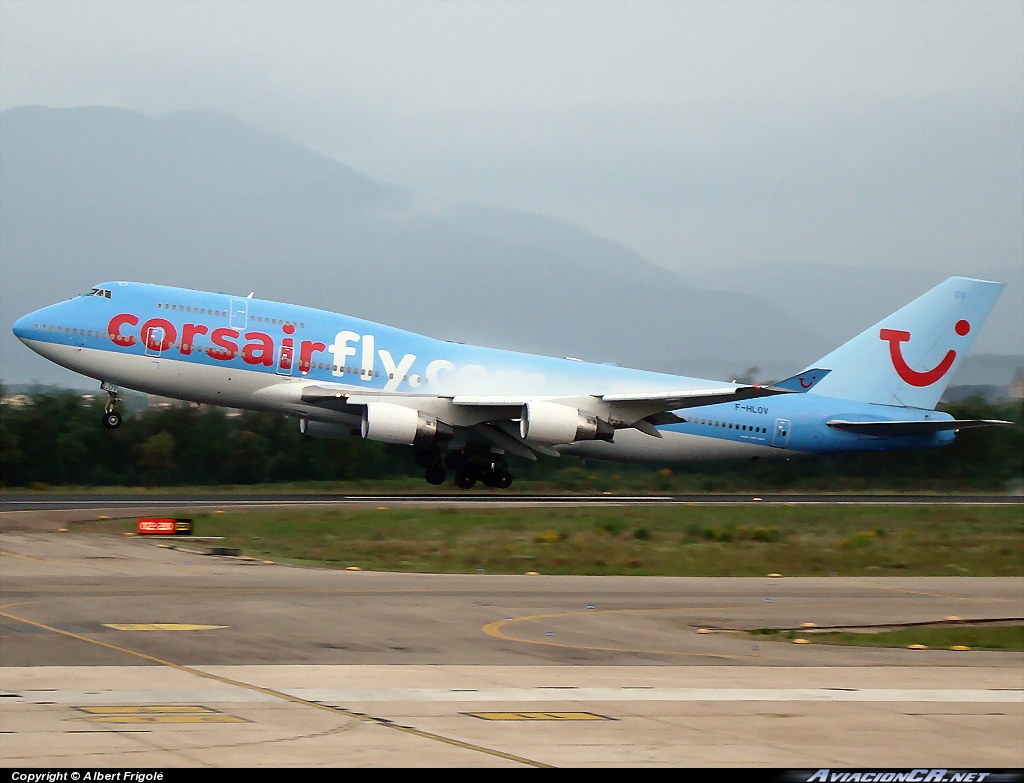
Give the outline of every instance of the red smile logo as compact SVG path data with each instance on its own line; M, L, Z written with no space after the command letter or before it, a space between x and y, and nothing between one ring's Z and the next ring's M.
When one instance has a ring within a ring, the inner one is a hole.
M911 386L924 387L935 383L946 374L956 359L956 351L951 349L935 367L930 370L921 372L913 370L907 363L902 355L900 343L911 340L911 333L901 330L881 329L879 334L881 340L888 341L891 359L894 367L901 379ZM966 336L970 330L970 324L965 320L961 320L956 323L954 329L959 336Z

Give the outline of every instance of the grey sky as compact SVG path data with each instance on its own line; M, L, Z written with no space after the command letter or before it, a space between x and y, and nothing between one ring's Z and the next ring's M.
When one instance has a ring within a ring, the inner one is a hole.
M630 246L657 262L691 274L708 266L794 261L934 268L960 272L1024 264L1024 2L896 3L603 3L35 2L0 2L0 105L111 105L155 113L184 109L217 109L303 142L371 174L430 195L473 199L557 215Z

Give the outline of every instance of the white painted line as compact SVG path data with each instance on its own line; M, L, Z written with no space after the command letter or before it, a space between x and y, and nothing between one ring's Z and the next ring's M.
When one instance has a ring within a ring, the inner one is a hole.
M1024 704L1024 689L849 689L815 688L797 689L775 688L664 688L559 687L555 688L494 688L472 689L408 688L279 689L285 693L307 700L335 704L367 702L466 702L511 703L534 702L622 702L645 701L708 702L862 702L1001 703ZM45 703L81 705L98 704L175 704L261 702L271 702L279 700L268 694L240 688L211 687L200 689L121 690L82 691L23 690L14 695L7 693L2 700L3 704L41 704Z

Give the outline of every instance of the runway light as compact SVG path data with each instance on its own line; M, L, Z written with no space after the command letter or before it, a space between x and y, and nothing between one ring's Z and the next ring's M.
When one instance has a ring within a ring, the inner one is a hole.
M546 632L545 636L554 636L553 632Z
M701 628L697 630L698 635L699 634L706 634L710 633L710 630L706 628Z
M762 498L758 497L753 497L752 500L755 501L762 502Z
M350 566L345 568L345 570L350 571L360 571L364 570L360 567L356 566Z
M773 603L772 599L764 599L764 603L769 604Z
M270 560L264 560L262 564L265 565L274 565L275 563L274 561Z
M770 578L781 578L783 574L777 573L769 573L767 576Z
M961 645L955 645L950 647L950 650L955 651L968 651L971 649L969 646Z
M484 573L485 571L485 569L481 567L479 567L476 569L478 573Z
M593 609L596 607L593 605L588 604L586 608L589 609Z
M796 644L808 644L812 643L807 639L803 638L796 638L798 639L794 639L793 643Z
M962 619L961 617L957 616L948 616L945 621L952 622L961 621Z
M539 575L539 572L533 571L527 571L529 572L525 572L525 575L531 576L535 576Z
M917 650L927 650L928 646L921 644L912 644L908 645L908 649Z
M111 518L108 516L104 515L100 515L96 517L97 522L98 521L103 521L108 520Z
M806 628L813 628L817 627L815 623L811 622L804 622L806 623L802 623L801 627Z
M63 533L69 532L69 529L67 528L61 528L56 532Z
M753 651L759 651L760 647L755 645L751 647Z

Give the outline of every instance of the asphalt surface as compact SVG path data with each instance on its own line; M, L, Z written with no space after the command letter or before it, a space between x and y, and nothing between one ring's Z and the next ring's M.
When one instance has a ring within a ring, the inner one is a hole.
M137 538L10 529L0 534L0 693L3 697L0 762L7 766L94 765L521 765L1015 766L1024 761L1024 653L835 647L750 636L751 628L797 628L811 637L815 628L945 622L947 617L994 621L1024 616L1024 578L668 578L401 574L320 570L196 555Z
M532 495L502 494L497 491L485 493L443 494L232 494L195 492L174 494L152 493L25 494L13 493L0 495L0 511L77 510L174 507L179 508L226 508L303 505L345 505L367 503L380 503L449 506L488 505L521 507L555 505L573 506L614 505L666 505L679 504L702 505L792 504L910 505L931 504L976 505L1024 505L1024 495L887 495L835 494L611 495Z

